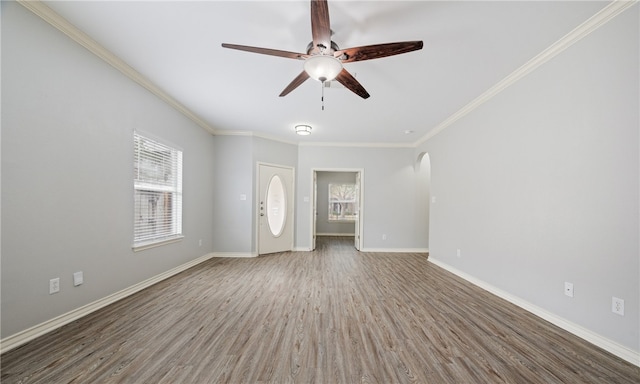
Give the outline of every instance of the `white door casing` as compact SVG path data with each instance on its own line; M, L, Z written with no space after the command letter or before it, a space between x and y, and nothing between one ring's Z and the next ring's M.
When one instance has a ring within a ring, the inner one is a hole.
M345 172L356 173L356 186L358 190L357 218L355 224L354 245L357 250L361 249L363 241L363 231L364 201L364 169L346 169L332 168L328 169L312 169L312 178L311 192L312 190L311 219L310 250L314 250L316 245L316 232L317 210L317 172Z
M316 238L317 218L318 214L317 209L317 171L313 170L313 194L312 199L313 197L312 214L312 238L310 250L312 251L316 249Z

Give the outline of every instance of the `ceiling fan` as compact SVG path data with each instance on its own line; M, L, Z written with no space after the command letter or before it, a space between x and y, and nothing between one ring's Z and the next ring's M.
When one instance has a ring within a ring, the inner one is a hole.
M327 0L311 0L311 18L312 42L308 45L306 53L300 53L264 48L223 43L222 47L244 51L288 58L304 61L304 70L280 93L280 97L287 95L310 77L323 83L334 79L359 96L365 99L370 96L361 84L342 66L346 63L368 60L396 55L422 49L423 41L410 41L380 44L341 49L331 39L331 32L328 5Z

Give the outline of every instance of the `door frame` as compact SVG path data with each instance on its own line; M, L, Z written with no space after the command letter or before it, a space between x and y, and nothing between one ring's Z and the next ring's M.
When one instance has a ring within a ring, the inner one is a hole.
M258 161L256 162L255 175L255 189L254 210L253 215L255 222L254 229L255 227L255 234L254 238L255 244L255 254L259 256L260 254L260 191L260 166L267 166L281 168L291 170L292 174L292 187L291 194L288 198L291 202L291 212L292 216L291 223L293 233L292 236L291 250L294 250L296 228L295 228L296 184L296 169L292 166Z
M316 224L317 198L317 182L316 177L318 172L356 173L359 174L360 183L359 188L359 212L357 225L358 231L355 235L358 246L355 247L359 250L362 249L364 237L364 193L364 168L311 168L311 195L310 214L310 228L309 245L310 251L315 250Z

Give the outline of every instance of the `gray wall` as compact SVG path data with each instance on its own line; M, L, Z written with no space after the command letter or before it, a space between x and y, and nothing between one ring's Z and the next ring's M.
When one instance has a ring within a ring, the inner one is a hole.
M354 184L356 181L356 173L350 172L320 172L317 173L317 213L316 234L321 234L354 235L355 227L355 223L329 222L328 217L328 184Z
M252 136L215 136L215 175L216 185L213 195L215 218L214 229L212 235L214 252L250 255L257 253L256 232L257 208L256 197L257 163L261 162L287 166L295 168L297 161L297 149L295 145L283 143ZM241 200L241 195L245 196L247 200Z
M305 197L311 197L312 178L312 169L363 169L364 204L362 213L363 227L363 250L384 249L389 250L427 250L428 244L427 210L416 209L416 206L427 206L422 201L426 202L428 198L425 194L425 189L415 188L421 179L424 183L424 173L416 170L416 159L412 148L376 148L352 147L299 146L297 187L298 191L296 219L296 244L299 249L308 249L310 245L311 223L311 201L305 201ZM382 234L387 234L387 240L382 240Z
M636 351L640 351L639 318L640 290L639 235L639 62L638 15L637 6L605 25L418 148L417 152L427 151L431 157L432 194L437 200L431 207L430 256L461 271ZM625 300L625 317L611 313L612 295ZM571 299L563 294L564 281L574 283L575 296ZM456 249L461 249L461 257L456 256Z
M209 253L212 249L213 213L212 199L213 187L214 140L211 135L21 6L12 2L2 2L2 166L1 333L3 338L104 297ZM184 150L183 188L184 192L183 229L185 238L180 242L135 253L131 249L133 238L133 129L145 131L173 143ZM61 292L48 295L49 278L61 278ZM78 287L72 286L72 273L84 271L84 284Z
M212 234L213 252L252 253L253 232L252 221L254 206L254 182L253 171L254 167L252 155L253 139L247 136L215 136L215 188L213 194L213 199L215 220ZM245 195L247 200L241 200L241 195Z

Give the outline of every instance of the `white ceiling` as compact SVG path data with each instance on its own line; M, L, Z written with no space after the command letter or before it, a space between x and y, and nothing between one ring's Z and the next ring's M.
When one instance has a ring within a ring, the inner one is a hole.
M345 1L335 0L328 2L333 39L341 48L409 40L424 40L423 50L387 58L346 64L345 68L354 75L372 96L365 100L345 89L325 88L325 111L321 110L321 84L310 79L284 98L277 95L302 71L302 61L250 53L221 48L222 42L300 52L304 52L311 39L309 1L46 1L48 6L131 66L219 132L251 131L255 134L291 142L367 143L410 144L419 141L432 129L604 7L609 2L591 1ZM306 137L295 136L294 126L301 123L312 125L314 133Z

